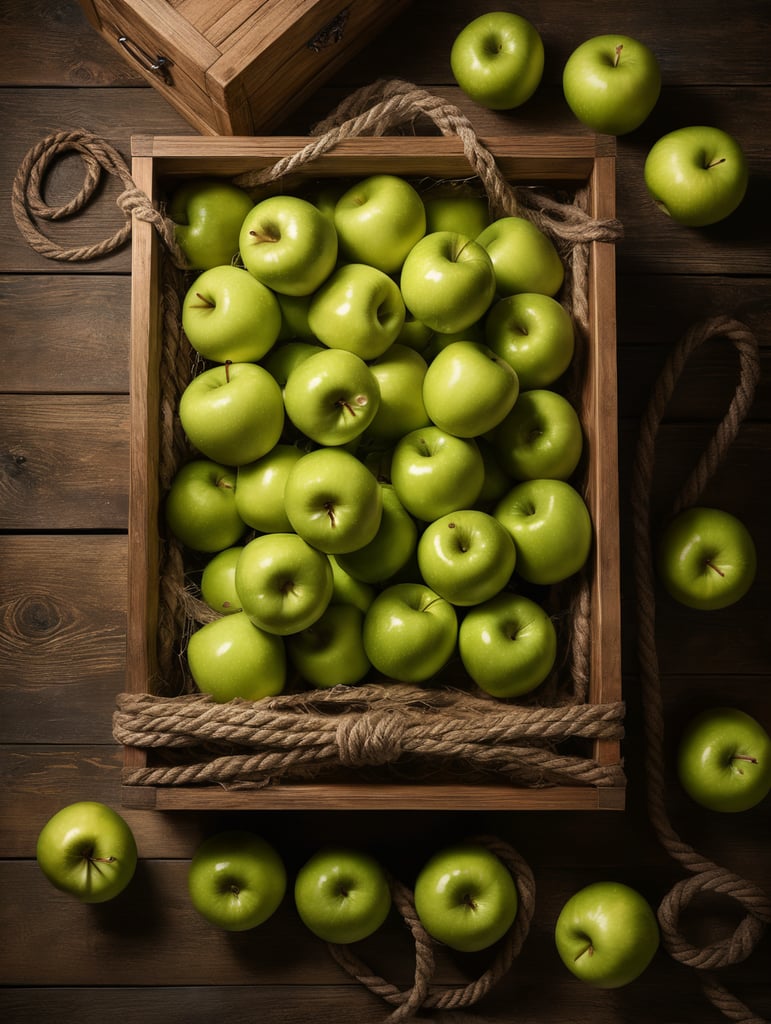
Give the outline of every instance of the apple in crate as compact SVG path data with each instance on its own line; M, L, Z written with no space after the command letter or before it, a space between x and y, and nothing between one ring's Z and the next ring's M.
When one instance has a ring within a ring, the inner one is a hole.
M234 699L253 700L282 693L286 680L286 657L282 638L256 626L242 609L200 626L190 637L187 646L187 660L192 678L200 691L211 695L216 702L224 703Z
M286 652L291 663L306 683L317 688L326 688L357 683L365 676L371 667L364 648L362 634L364 612L356 605L345 603L330 603L318 620L308 627L285 638Z
M476 952L487 948L502 938L512 926L516 917L519 902L516 884L509 870L496 854L481 844L461 843L441 850L434 854L418 873L414 888L414 898L417 915L429 935L452 949L464 952Z
M245 525L238 514L235 500L236 470L207 459L193 459L180 467L171 481L165 503L165 517L168 526L180 542L194 550L213 553L236 545L245 532Z
M674 517L666 527L660 540L657 561L658 573L667 591L680 603L699 610L717 610L735 603L747 593L756 577L757 555L753 538L741 520L726 510L697 506L685 510Z
M622 883L611 881L602 881L589 884L571 896L561 909L555 925L555 943L563 963L576 977L598 988L609 989L625 986L635 980L647 969L659 946L660 936L655 914L643 896L634 889Z
M659 97L661 86L661 74L657 58L644 43L624 35L605 34L588 39L575 49L568 59L563 71L563 89L566 101L577 119L595 131L618 136L632 131L641 125L652 111Z
M395 175L383 173L369 176L354 184L341 195L334 206L333 219L338 236L341 253L347 262L367 264L388 274L395 274L400 270L408 252L426 232L426 214L422 198L415 188L405 179Z
M473 507L481 491L484 480L484 463L478 446L474 438L458 438L433 425L410 432L399 440L394 448L391 460L391 481L401 502L407 510L418 519L429 522L447 513L463 508Z
M489 225L491 219L487 199L480 196L437 196L424 199L427 233L443 230L457 232L473 239Z
M563 395L548 389L534 389L522 393L511 411L494 432L493 442L500 464L511 477L517 480L545 478L569 480L579 463L583 449L583 433L580 421L574 407Z
M382 512L378 531L370 542L357 550L344 554L338 554L335 559L345 572L364 583L379 584L388 580L404 568L415 553L418 539L418 529L414 519L403 506L392 484L381 482Z
M383 925L391 908L390 886L385 871L376 859L362 850L344 847L324 847L311 856L297 872L294 890L295 905L301 919L308 929L324 941L339 944L350 944L367 938Z
M282 322L281 311L275 294L240 267L227 265L214 267L200 274L185 293L182 306L182 325L186 336L193 348L205 359L220 363L257 361L267 354L277 340Z
M61 808L45 823L38 836L36 847L36 859L43 873L54 887L87 904L105 902L114 898L127 887L135 872L137 861L137 847L132 831L125 819L110 807L98 801L79 801Z
M291 470L299 459L303 457L303 452L295 445L279 443L263 456L253 462L237 468L235 500L238 513L245 524L263 533L282 532L291 532L292 528L286 513L284 499L286 483Z
M493 264L497 294L502 297L523 292L534 292L552 296L556 295L564 281L564 267L554 244L548 236L529 220L522 217L510 216L496 219L475 239L488 253Z
M239 251L245 268L252 276L275 292L293 296L305 296L315 291L333 271L337 260L338 248L337 234L332 224L314 205L299 197L287 195L274 195L257 203L243 221L239 238Z
M209 923L224 930L235 932L249 930L262 924L274 914L283 900L287 885L286 871L282 858L273 846L263 838L243 830L231 830L216 834L203 841L193 855L188 872L188 891L194 908Z
M540 83L544 67L544 46L538 31L530 22L515 13L504 11L492 11L478 17L466 25L455 38L450 53L451 70L459 86L472 100L489 109L504 110L518 107L531 97Z
M568 369L574 356L575 338L572 319L564 307L550 295L534 292L520 292L501 299L493 305L485 321L485 340L487 345L510 364L517 374L522 391L550 386Z
M677 756L677 770L680 783L692 799L705 808L720 812L740 812L750 809L765 799L771 789L771 738L760 722L740 709L731 707L715 707L701 712L688 723L680 739Z
M519 393L519 383L516 373L507 362L486 346L472 341L455 341L440 351L428 366L423 382L423 403L431 421L442 430L456 436L469 438L481 436L496 427L512 409Z
M741 146L734 137L717 127L697 125L677 129L660 138L650 149L644 164L644 180L648 191L658 207L675 221L685 226L700 227L713 224L726 218L737 209L745 195L749 179L747 160Z
M240 545L225 549L215 554L205 565L201 576L200 587L202 599L211 609L224 615L232 614L241 610L240 602L235 585L235 569L243 549Z
M367 438L384 443L394 443L410 431L429 425L429 418L424 405L422 391L427 368L427 361L418 351L397 341L388 348L386 352L368 364L379 386L380 402L376 413L367 429Z
M400 334L405 318L405 306L398 284L383 271L363 263L351 263L340 266L313 295L308 312L308 323L316 338L331 348L348 350L367 360L375 359L386 351Z
M239 236L242 223L254 204L249 194L231 182L214 178L197 178L180 184L173 192L167 210L169 218L174 222L175 238L192 268L204 270L217 266L230 264L239 251Z

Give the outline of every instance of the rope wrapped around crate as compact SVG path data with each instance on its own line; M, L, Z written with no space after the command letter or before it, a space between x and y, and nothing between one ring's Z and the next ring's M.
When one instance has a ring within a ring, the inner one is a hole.
M705 995L727 1018L740 1024L769 1024L723 985L712 972L743 961L755 950L771 920L771 896L752 882L711 861L683 840L670 822L666 797L668 785L664 745L665 725L661 680L656 644L656 591L652 539L651 502L657 434L669 401L690 358L707 342L726 341L734 348L740 366L736 388L728 408L695 467L673 502L672 516L697 504L704 490L727 455L752 404L761 371L757 339L745 324L728 316L720 316L693 325L674 348L655 385L639 431L631 490L634 538L634 566L638 621L637 642L643 697L647 799L649 817L662 847L691 875L677 883L662 899L658 911L663 945L674 959L697 969ZM696 897L705 892L718 893L735 901L745 913L734 932L722 939L701 948L693 944L680 929L680 916Z

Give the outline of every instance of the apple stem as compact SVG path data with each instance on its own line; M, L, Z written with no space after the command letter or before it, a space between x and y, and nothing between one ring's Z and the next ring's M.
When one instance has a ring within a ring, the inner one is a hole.
M583 956L588 954L590 957L593 956L594 950L591 943L588 945L578 953L574 960L575 963Z
M615 48L615 54L614 67L617 67L620 59L621 52L623 48L623 44L618 44Z
M477 910L477 903L474 899L470 894L465 894L463 898L463 903L472 910Z
M714 571L722 577L725 577L725 573L710 560L707 559L706 566Z
M280 240L280 234L276 232L271 233L267 228L264 232L260 232L250 229L249 233L258 243L267 242L275 242Z
M336 520L333 503L327 502L324 506L325 511L326 511L330 521L331 526L334 527L336 526Z
M215 308L215 303L211 301L199 292L196 292L195 294L197 298L201 300L204 305L209 308Z
M230 367L232 364L232 360L226 360L224 365L225 369L226 383L230 383Z
M724 162L725 162L725 157L721 157L712 161L707 164L705 169L710 169Z

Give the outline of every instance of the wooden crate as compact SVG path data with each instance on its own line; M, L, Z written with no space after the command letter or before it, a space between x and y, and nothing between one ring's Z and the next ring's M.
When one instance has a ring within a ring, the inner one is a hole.
M606 241L589 242L588 321L577 405L585 435L587 456L582 487L594 524L594 546L586 574L586 589L591 599L588 704L611 707L621 703L621 675L614 246ZM162 432L159 421L160 379L164 341L160 310L161 274L167 256L153 227L139 220L134 227L133 260L131 386L131 483L129 543L128 695L157 692L158 660L159 567L161 563L159 457ZM158 808L374 808L621 809L625 803L619 738L588 740L592 762L618 770L612 783L524 786L495 781L447 782L439 772L429 781L398 777L364 783L356 771L333 781L299 781L244 788L203 785L161 785L138 783L124 786L124 801L131 806ZM598 220L615 216L615 144L611 138L582 137L487 138L486 144L508 181L579 195L587 212ZM296 138L229 139L165 137L140 137L133 139L133 177L157 205L182 178L202 174L234 176L266 167L301 148L309 140ZM313 179L364 176L375 171L390 172L421 181L469 178L469 166L457 138L400 137L349 139L298 172ZM125 775L153 764L153 752L128 744L125 749Z
M246 135L272 130L408 4L407 0L241 0L79 0L90 23L197 130L205 134Z

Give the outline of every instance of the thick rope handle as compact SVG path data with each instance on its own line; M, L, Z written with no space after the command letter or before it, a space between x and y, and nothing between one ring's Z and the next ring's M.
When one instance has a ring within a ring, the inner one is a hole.
M741 962L755 949L771 919L771 899L759 887L708 860L681 839L670 822L666 808L667 782L664 771L664 718L660 674L655 635L655 577L651 535L651 495L656 437L668 402L691 355L708 340L725 337L736 349L741 367L734 397L697 465L675 501L675 513L694 505L727 453L750 409L760 374L757 339L743 323L728 317L718 317L693 326L671 353L656 384L640 427L631 489L634 541L634 571L637 594L638 655L643 692L646 785L649 817L659 840L670 856L692 875L676 885L662 900L658 913L663 945L675 960L701 970L702 986L707 997L726 1017L741 1024L767 1024L706 971ZM706 890L732 897L746 913L735 932L725 940L700 949L692 945L679 931L679 915L696 895Z

